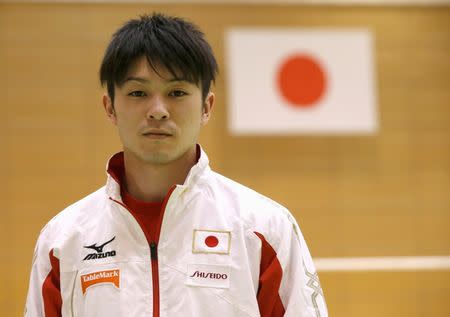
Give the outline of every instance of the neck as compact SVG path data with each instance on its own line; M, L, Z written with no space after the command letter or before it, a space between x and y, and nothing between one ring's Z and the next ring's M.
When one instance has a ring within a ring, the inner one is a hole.
M129 194L136 199L147 202L155 202L163 200L171 187L176 184L183 184L190 170L196 163L196 147L194 146L179 158L167 164L153 164L143 161L133 154L128 151L124 150L125 178L126 184L126 188Z

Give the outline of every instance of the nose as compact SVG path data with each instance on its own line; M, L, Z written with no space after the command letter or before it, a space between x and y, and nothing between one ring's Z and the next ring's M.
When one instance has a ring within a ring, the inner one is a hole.
M151 98L150 99L147 106L147 111L146 116L148 120L156 120L158 121L163 120L167 120L169 117L169 113L165 102L163 97L155 95Z

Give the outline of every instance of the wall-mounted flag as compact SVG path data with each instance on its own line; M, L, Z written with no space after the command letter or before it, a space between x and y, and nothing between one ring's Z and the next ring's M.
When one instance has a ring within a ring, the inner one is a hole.
M374 134L378 129L374 81L372 35L367 29L269 29L235 28L227 32L228 108L228 124L231 133L237 135L342 134Z

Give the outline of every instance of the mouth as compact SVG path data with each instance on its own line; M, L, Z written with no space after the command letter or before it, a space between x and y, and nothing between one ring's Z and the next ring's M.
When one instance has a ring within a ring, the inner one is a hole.
M162 139L167 138L172 136L172 134L166 131L160 130L151 130L143 133L141 134L145 137L153 139Z

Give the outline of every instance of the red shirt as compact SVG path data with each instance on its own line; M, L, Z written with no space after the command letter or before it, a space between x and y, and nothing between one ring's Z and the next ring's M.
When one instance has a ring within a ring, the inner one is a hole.
M162 223L164 200L155 202L147 202L141 201L133 197L127 192L126 188L124 158L123 152L114 156L109 163L108 173L120 184L122 200L124 204L140 225L148 241L149 245L153 242L158 244L159 238L159 229ZM196 161L198 161L201 154L200 148L198 145L196 151Z
M159 230L157 230L161 225L163 209L162 211L163 201L151 202L146 202L138 200L130 195L126 190L124 158L123 153L120 153L112 158L110 162L108 172L120 185L122 199L124 204L137 221L144 232L145 235L149 244L153 242L157 244L159 239Z
M121 193L124 204L128 207L129 210L136 219L145 233L148 243L154 242L157 244L159 239L156 235L158 231L156 228L159 228L162 220L162 209L163 201L153 202L146 202L138 200L131 196L126 190L123 185L122 188Z

